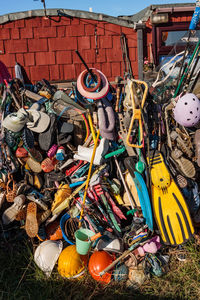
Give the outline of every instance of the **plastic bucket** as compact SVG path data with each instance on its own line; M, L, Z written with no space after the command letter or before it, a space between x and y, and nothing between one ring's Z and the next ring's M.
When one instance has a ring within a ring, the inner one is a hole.
M92 231L88 229L83 228L79 228L75 233L76 243L76 251L81 255L86 255L88 252L92 243L91 241L88 241L89 237L91 237L96 234Z
M70 215L67 213L65 214L61 217L60 224L60 225L62 232L63 237L65 240L66 241L71 245L74 245L74 243L68 239L65 233L65 225L66 221L70 218Z
M67 213L63 215L60 220L60 225L63 237L65 240L66 241L71 245L74 245L75 243L75 241L73 240L69 240L67 236L66 235L65 228L65 224L68 219L70 219L70 215ZM78 219L80 218L78 217L77 217Z

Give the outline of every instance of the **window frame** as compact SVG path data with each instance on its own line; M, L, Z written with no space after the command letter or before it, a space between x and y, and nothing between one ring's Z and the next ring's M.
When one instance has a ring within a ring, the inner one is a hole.
M188 31L190 22L177 22L173 23L171 22L167 24L162 24L155 26L153 26L153 51L156 65L160 64L159 63L159 56L164 55L168 55L173 48L175 46L163 46L162 43L162 31L179 31L183 30L184 31ZM183 46L179 46L177 47L177 51L183 51L185 48L184 44ZM199 25L197 29L200 29L200 27Z

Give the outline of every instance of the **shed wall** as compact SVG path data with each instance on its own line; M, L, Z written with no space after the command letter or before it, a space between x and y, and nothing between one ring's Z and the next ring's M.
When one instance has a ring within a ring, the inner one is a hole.
M22 65L31 81L35 82L44 78L48 80L75 80L80 73L85 68L75 52L77 48L89 67L95 67L101 70L107 76L109 80L114 80L115 76L119 75L123 76L123 66L122 53L120 43L120 36L123 32L126 36L129 49L129 55L134 75L136 78L138 73L137 66L137 33L132 28L124 27L106 22L87 19L60 17L57 16L48 18L42 17L35 17L13 21L0 25L0 59L5 63L14 78L14 67L16 62ZM96 42L97 43L98 55L96 52ZM95 35L95 27L96 29L96 38Z

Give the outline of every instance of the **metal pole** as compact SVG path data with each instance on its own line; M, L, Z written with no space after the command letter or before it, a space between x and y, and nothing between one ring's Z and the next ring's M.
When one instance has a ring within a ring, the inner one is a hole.
M91 76L94 81L95 83L96 81L96 79L93 73L92 72L91 68L90 70L89 68L84 60L80 54L78 50L75 50L76 53L79 57L82 62L86 68L88 72Z

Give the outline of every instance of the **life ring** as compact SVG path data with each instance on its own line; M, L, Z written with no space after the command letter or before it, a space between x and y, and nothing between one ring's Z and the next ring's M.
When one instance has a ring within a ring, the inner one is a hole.
M83 80L84 80L83 76L85 77L86 75L85 70L78 76L77 83L77 88L80 94L84 97L90 99L96 100L100 99L104 97L108 94L109 88L109 84L107 79L105 75L100 71L94 68L91 68L92 72L94 72L94 71L99 73L101 80L101 84L102 88L97 92L90 92L86 90L85 89L84 85L82 85Z
M83 74L81 78L81 82L82 86L84 89L85 90L89 92L95 92L100 88L101 84L101 78L99 72L97 72L94 68L92 72L96 78L96 82L97 81L94 87L88 87L86 84L86 80L91 80L91 76L88 72L87 70L83 71Z

